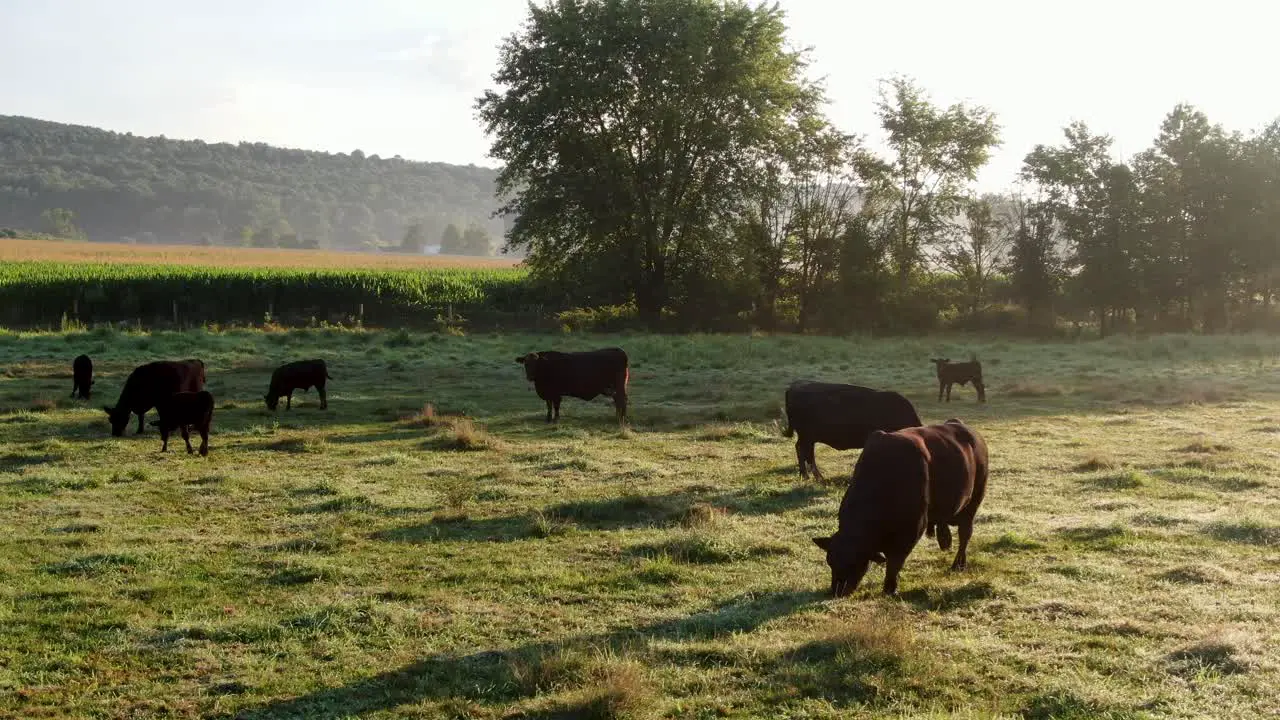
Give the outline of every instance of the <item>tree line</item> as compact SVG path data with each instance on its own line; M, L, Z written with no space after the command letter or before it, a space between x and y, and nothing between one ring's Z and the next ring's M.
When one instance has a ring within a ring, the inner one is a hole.
M448 234L484 233L486 243L471 242L469 254L492 254L488 238L502 235L505 223L493 216L496 171L480 167L416 162L355 152L336 154L278 148L259 143L230 144L151 138L13 116L0 116L0 228L18 228L70 238L106 241L351 249L409 249L446 243Z
M938 105L909 77L883 80L876 110L889 152L873 153L863 137L836 129L825 116L826 86L805 76L807 53L790 49L784 13L776 7L710 0L555 0L530 9L527 24L503 43L494 89L477 99L477 111L493 141L491 154L505 163L497 179L505 211L516 218L507 235L508 246L526 252L533 278L573 306L633 313L645 324L711 329L754 327L767 330L888 331L950 326L1048 331L1068 322L1093 325L1103 334L1122 329L1209 331L1263 326L1271 320L1280 256L1280 120L1252 135L1225 129L1188 104L1172 108L1150 148L1127 160L1115 159L1109 137L1079 123L1069 124L1058 142L1036 146L1025 158L1015 190L978 197L972 184L1000 140L1001 126L989 108L968 104Z

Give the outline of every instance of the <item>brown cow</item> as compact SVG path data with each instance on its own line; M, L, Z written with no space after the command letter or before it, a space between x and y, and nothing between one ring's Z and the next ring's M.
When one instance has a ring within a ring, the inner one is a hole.
M208 456L208 442L214 405L214 399L210 392L203 390L198 392L178 392L159 402L156 407L160 419L149 423L159 428L162 439L162 452L166 452L169 435L174 429L179 430L184 441L189 454L193 453L189 431L193 427L199 432L201 439L199 455Z
M568 396L589 401L600 395L613 398L619 424L623 423L626 415L629 378L629 361L625 352L617 347L580 352L562 352L548 350L530 353L516 358L516 362L523 365L527 379L533 383L537 395L547 403L546 422L559 421L561 397Z
M896 594L899 572L923 533L936 534L940 549L948 550L951 543L950 525L959 528L959 547L951 570L964 570L974 517L984 497L988 474L988 455L986 443L976 431L954 418L942 424L906 429L890 433L872 432L855 466L852 481L843 498L838 515L838 530L833 536L812 538L825 552L831 571L831 593L839 598L857 589L871 562L887 564L883 588L885 594Z
M894 431L923 424L911 402L899 393L846 384L805 381L799 380L789 385L784 394L786 421L783 436L798 435L795 447L802 480L808 481L810 467L819 483L823 477L816 463L815 444L820 442L838 450L862 448L871 430Z
M292 392L299 389L305 392L313 386L317 389L321 410L327 410L326 380L333 379L328 375L326 363L321 358L288 363L277 368L272 374L267 393L263 396L268 409L275 411L278 407L278 397L287 396L286 410L291 410Z
M73 359L73 389L71 394L72 398L78 397L87 401L91 396L91 388L94 382L93 377L93 366L91 358L87 355L82 354Z
M156 361L139 366L133 370L127 378L116 405L104 408L109 418L113 436L122 436L129 422L131 414L138 414L137 434L143 433L145 413L167 397L177 392L197 392L203 389L206 379L205 364L197 358L179 361Z
M972 381L977 392L978 402L985 402L985 387L982 375L981 363L976 360L960 363L954 363L945 358L935 358L930 360L936 367L937 376L939 381L939 390L938 401L942 402L945 387L946 402L950 402L952 385L957 383L963 386Z

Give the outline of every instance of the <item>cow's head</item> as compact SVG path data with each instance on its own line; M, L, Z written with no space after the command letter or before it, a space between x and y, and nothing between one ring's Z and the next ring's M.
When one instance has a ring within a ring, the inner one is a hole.
M537 352L531 352L523 356L517 357L515 361L524 366L526 378L531 382L535 380L539 356Z
M931 358L930 361L931 363L940 368L952 362L947 358Z
M127 408L119 407L103 407L108 416L112 430L112 435L116 437L124 436L124 432L127 427L132 413Z
M278 397L270 393L263 396L267 408L272 411L276 410L278 406Z
M827 562L831 570L831 579L830 592L835 597L843 597L856 590L872 562L883 564L886 558L881 552L865 550L855 539L838 532L832 536L812 538L813 542L825 552Z

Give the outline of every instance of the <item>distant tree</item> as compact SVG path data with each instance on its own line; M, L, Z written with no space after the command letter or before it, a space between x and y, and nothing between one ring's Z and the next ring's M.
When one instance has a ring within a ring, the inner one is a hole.
M1137 198L1131 175L1126 167L1118 167L1110 155L1111 137L1092 133L1083 123L1076 122L1064 128L1065 142L1059 146L1038 145L1025 157L1022 177L1036 183L1046 193L1046 200L1072 249L1072 258L1080 273L1078 281L1099 319L1101 333L1105 335L1116 317L1135 304L1135 280L1132 242Z
M446 254L453 255L462 254L462 234L456 225L450 223L444 230L441 237L440 250L441 254Z
M490 153L504 164L497 183L500 196L511 198L501 211L517 215L507 239L510 246L528 249L528 262L535 276L609 303L633 299L643 320L653 325L682 291L706 290L700 272L726 255L726 234L720 231L738 215L764 164L797 129L815 127L823 92L804 78L804 55L787 48L783 13L777 8L704 0L559 0L543 5L530 4L527 24L503 44L495 80L504 90L486 92L476 103L480 118L494 141Z
M970 199L963 204L963 221L953 229L952 237L944 242L938 255L941 265L958 276L965 286L969 314L977 314L987 302L989 287L993 277L1005 263L1013 233L995 214L995 205L1003 200L995 195Z
M472 225L463 233L459 254L475 256L487 256L491 254L490 238L488 232L477 225Z
M428 238L425 226L421 221L415 221L409 225L405 232L401 245L401 251L408 253L422 254L428 242Z
M51 208L43 212L42 216L45 221L48 232L58 237L77 240L87 239L85 233L76 225L74 212L65 208Z
M901 290L906 290L911 275L925 257L923 249L944 240L948 231L948 220L963 209L969 185L988 161L991 149L999 145L1000 129L993 114L987 108L955 104L944 109L937 107L913 81L902 77L882 82L877 110L892 156L886 161L866 156L861 174L868 179L871 192L879 196L887 206L882 221L891 240L890 248Z
M1057 238L1057 221L1053 203L1042 196L1030 198L1018 191L1010 197L1006 206L1008 210L1002 221L1011 240L1005 269L1010 275L1013 293L1027 311L1028 321L1033 328L1046 329L1052 327L1054 318L1054 305L1065 271Z
M824 148L813 152L796 164L796 171L789 184L792 209L789 226L790 241L787 255L791 286L795 289L798 306L798 328L802 333L809 328L811 320L830 291L841 262L841 245L855 216L858 195L851 159L855 148L848 139L834 135L825 139Z
M276 232L273 227L264 227L253 233L252 240L252 246L260 248L269 248L278 247L278 240Z
M252 245L255 232L251 226L246 225L241 228L238 234L241 246L247 247Z

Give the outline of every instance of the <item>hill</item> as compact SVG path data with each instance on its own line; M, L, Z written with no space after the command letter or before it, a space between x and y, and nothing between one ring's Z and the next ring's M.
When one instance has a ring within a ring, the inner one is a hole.
M70 210L73 223L92 240L140 243L181 243L360 249L399 243L410 223L422 222L428 243L436 243L450 223L461 229L477 224L488 232L497 247L504 225L489 216L498 204L494 194L495 169L365 156L361 151L339 154L280 148L260 143L219 143L140 136L15 116L0 116L0 226L59 232L52 210Z

